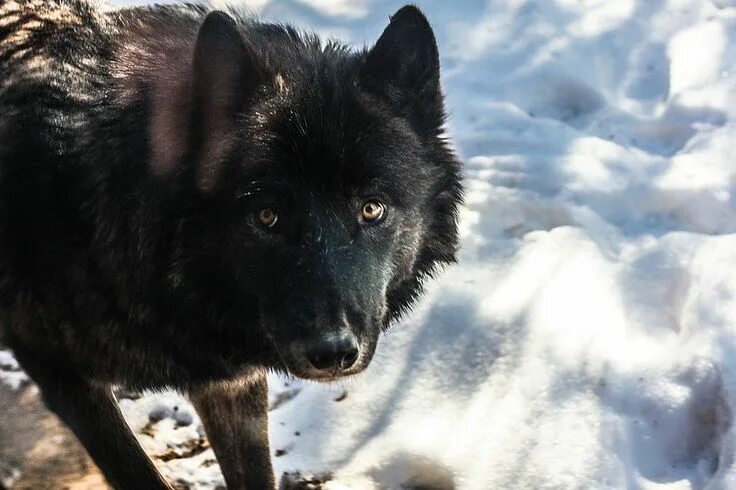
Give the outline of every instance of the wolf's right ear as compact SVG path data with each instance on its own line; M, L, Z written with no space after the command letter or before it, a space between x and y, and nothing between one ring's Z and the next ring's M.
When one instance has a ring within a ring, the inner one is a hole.
M444 109L440 87L440 61L433 29L420 9L412 5L407 5L393 15L390 23L376 43L368 52L360 76L360 83L364 88L385 100L400 114L410 120L419 131L425 134L436 134L444 121Z
M423 13L415 5L407 5L399 10L390 18L390 22L374 46L368 53L364 75L402 90L422 90L426 84L433 85L439 83L439 55L433 30Z
M198 187L203 191L211 190L216 183L226 158L234 143L236 116L264 78L264 72L252 47L248 45L233 18L223 12L214 11L206 17L200 29L194 50L191 87L192 103L192 143L197 165L196 177Z
M418 120L422 120L422 125L438 123L442 118L442 98L440 88L440 64L438 50L434 33L426 17L416 6L407 5L395 13L373 48L368 51L361 75L361 83L369 90L381 96L404 112Z

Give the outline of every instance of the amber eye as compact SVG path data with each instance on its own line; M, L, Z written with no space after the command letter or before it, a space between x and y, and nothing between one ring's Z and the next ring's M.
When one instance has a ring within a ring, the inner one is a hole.
M361 211L361 217L364 222L370 224L375 224L381 222L387 212L384 205L378 201L374 200L370 200L363 204Z
M272 228L276 224L278 220L278 216L275 211L271 208L263 208L258 212L257 216L260 223L264 226L268 228Z

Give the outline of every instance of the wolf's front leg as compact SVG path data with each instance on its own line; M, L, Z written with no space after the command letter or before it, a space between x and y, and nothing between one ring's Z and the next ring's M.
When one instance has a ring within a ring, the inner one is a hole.
M199 415L219 463L229 490L265 490L274 488L275 483L269 450L267 408L268 403L267 390L267 383L265 375L255 375L248 379L211 384L190 394L191 399Z
M39 387L48 408L53 412L69 427L84 446L107 480L115 489L122 490L138 489L145 490L171 490L141 447L124 419L110 388L93 385L72 370L55 364L49 364L21 350L13 350L19 363Z

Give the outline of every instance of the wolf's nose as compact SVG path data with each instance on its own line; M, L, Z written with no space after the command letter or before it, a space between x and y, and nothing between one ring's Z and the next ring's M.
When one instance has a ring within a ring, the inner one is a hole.
M357 360L359 355L359 350L357 341L353 335L344 335L328 339L323 339L313 343L306 349L306 357L310 364L315 368L321 371L345 370L353 366Z

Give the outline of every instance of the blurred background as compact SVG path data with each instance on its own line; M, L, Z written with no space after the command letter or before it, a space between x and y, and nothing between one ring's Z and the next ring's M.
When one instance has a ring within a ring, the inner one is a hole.
M462 222L463 244L459 262L431 284L420 306L386 336L369 370L358 378L328 386L271 378L271 437L275 467L286 488L369 489L540 489L617 488L670 490L736 487L736 434L733 422L736 393L736 0L430 0L417 2L431 20L439 42L449 118L447 131L464 163L468 194ZM0 351L0 479L7 488L105 488L72 438L43 410L33 389L7 352ZM223 484L214 456L187 401L177 394L139 394L120 392L121 407L143 444L165 474L181 488L213 489ZM383 0L255 0L236 3L266 21L286 22L360 48L374 42L402 2ZM145 3L116 1L116 8Z

